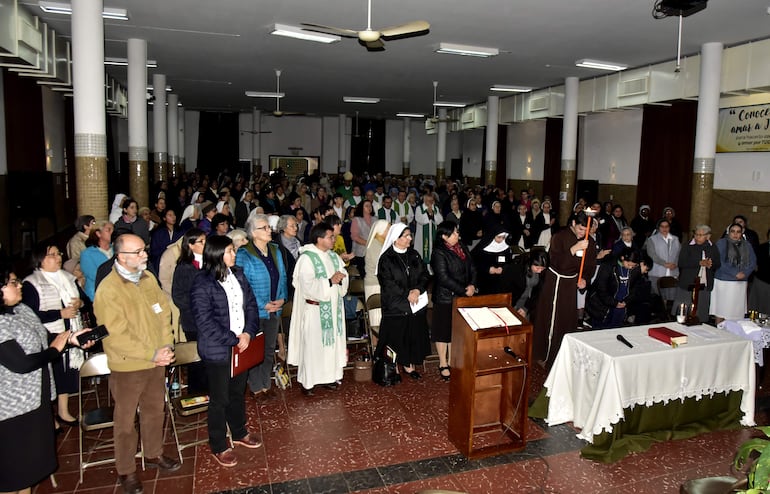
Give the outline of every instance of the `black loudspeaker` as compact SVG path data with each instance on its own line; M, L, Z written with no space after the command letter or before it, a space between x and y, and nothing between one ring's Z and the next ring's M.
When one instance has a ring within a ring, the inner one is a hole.
M598 200L598 192L599 182L596 180L578 180L577 182L575 202L582 197L587 201L589 205L594 202Z
M9 171L8 176L8 196L10 208L10 214L12 218L29 217L49 217L53 215L54 207L54 200L53 177L52 173L46 171L42 172L32 171L17 172Z

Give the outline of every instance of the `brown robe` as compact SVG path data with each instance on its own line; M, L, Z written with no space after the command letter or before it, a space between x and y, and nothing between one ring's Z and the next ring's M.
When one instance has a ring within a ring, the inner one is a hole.
M534 323L533 348L533 358L545 361L548 367L552 364L560 347L564 334L577 331L577 276L580 269L581 257L570 254L570 249L578 240L570 228L565 228L554 234L549 248L550 264L549 270L544 271L545 279L543 287L539 295ZM597 250L594 240L590 236L583 271L583 277L588 282L595 271ZM554 271L563 277L558 279Z

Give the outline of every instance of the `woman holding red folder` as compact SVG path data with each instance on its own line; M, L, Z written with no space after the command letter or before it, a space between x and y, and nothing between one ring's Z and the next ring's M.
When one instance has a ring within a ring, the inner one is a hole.
M244 372L234 377L230 378L230 362L232 347L237 346L242 351L248 347L250 341L259 331L259 314L256 299L242 271L235 264L236 252L230 238L225 236L213 236L208 238L203 251L203 269L196 277L190 293L192 310L198 326L198 353L205 362L209 385L208 429L210 447L216 461L222 466L231 467L237 465L237 458L227 444L226 431L229 426L235 444L252 449L259 448L262 444L260 440L246 429L244 394L248 374Z

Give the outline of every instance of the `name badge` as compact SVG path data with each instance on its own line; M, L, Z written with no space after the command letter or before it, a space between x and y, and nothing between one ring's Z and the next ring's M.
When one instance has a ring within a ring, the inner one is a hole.
M502 255L500 256L498 256L498 258L497 262L502 264L506 262L506 256Z
M160 314L163 310L161 307L159 303L156 303L152 305L152 309L156 314Z
M582 257L584 252L583 250L579 250L577 251L576 251L575 255L578 257Z

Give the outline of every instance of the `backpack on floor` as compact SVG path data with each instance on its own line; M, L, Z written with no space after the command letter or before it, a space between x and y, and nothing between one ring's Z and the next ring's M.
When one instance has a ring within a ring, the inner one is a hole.
M372 381L382 386L391 386L401 381L401 377L397 369L397 364L384 357L379 357L374 362L372 368Z

